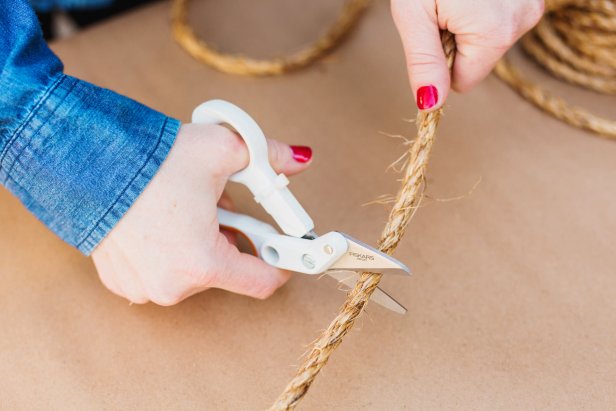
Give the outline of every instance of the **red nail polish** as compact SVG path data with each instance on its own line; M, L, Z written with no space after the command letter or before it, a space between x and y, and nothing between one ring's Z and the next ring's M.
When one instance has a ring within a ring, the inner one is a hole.
M438 100L438 92L437 88L432 85L424 86L420 87L417 91L417 105L420 110L425 110L429 109L433 107L437 104Z
M297 162L302 163L306 163L310 161L312 157L312 150L310 147L306 146L291 146L292 154L293 152L293 157Z

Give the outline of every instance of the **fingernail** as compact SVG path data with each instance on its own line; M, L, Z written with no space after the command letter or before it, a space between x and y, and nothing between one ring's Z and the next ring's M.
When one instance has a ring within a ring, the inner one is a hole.
M306 163L310 161L312 157L312 150L310 147L306 146L291 146L292 153L293 157L297 162L302 163Z
M424 86L420 87L417 91L417 105L420 110L425 110L429 109L433 107L437 104L438 100L438 91L436 87L432 85Z

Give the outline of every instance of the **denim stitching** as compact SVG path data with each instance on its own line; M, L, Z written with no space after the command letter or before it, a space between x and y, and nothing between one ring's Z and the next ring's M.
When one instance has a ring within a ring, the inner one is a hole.
M101 218L97 220L93 226L85 235L85 237L81 236L82 240L77 243L77 248L81 247L81 246L91 235L97 228L102 221L106 219L107 215L113 210L118 203L124 196L126 192L131 186L136 179L140 176L145 167L147 166L154 154L157 150L162 140L163 135L166 131L167 125L169 119L166 117L160 133L156 144L152 151L148 155L146 160L133 177L118 196L114 202L110 205Z
M39 99L21 124L20 124L7 142L5 147L0 155L0 168L10 148L19 135L30 121L39 109L42 104L46 101L50 94L54 92L59 85L67 76L61 73L56 80L52 83ZM7 182L5 177L5 179L3 183Z
M15 153L16 160L18 160L22 153L26 151L39 133L41 129L46 125L43 122L38 129L34 130L30 136L26 145L22 149L19 153ZM47 116L47 118L51 117L55 113L65 100L69 97L73 90L77 86L77 82L73 82L65 95L55 106ZM10 174L14 167L17 161L13 161L6 173ZM51 95L51 94L44 100L47 101ZM41 108L39 107L37 111Z

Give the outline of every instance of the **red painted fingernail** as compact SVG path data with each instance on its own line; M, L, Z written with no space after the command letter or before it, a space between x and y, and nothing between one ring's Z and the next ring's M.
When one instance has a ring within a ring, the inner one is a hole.
M433 107L437 104L438 100L438 91L436 87L430 85L428 86L424 86L420 87L417 91L417 105L420 110L425 110L429 109Z
M310 161L312 157L312 150L310 147L306 146L291 146L292 153L293 157L297 162L302 163L306 163Z

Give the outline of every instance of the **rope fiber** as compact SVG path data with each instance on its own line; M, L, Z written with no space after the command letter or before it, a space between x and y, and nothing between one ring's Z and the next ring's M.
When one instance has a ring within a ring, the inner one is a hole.
M304 396L319 372L325 366L331 355L340 344L345 335L350 331L381 279L382 274L365 272L361 274L354 288L350 291L344 304L336 317L315 343L296 374L270 409L269 411L292 410ZM422 200L423 190L427 167L442 109L431 112L417 112L417 137L410 146L402 184L378 244L381 251L391 255L398 245L412 216ZM450 32L443 32L441 38L450 70L453 65L455 53L455 38Z

